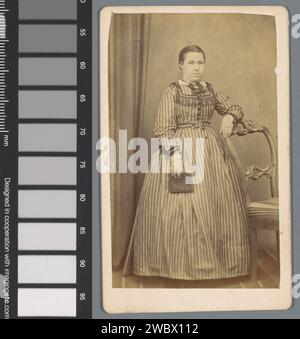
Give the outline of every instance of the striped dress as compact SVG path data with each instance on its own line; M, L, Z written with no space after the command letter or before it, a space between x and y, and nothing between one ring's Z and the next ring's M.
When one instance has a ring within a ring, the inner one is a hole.
M146 173L138 204L131 239L124 266L124 275L133 274L141 276L158 276L176 279L193 280L222 279L249 275L249 234L246 202L236 167L230 154L222 139L209 124L215 110L223 116L229 114L233 116L235 122L239 121L243 115L242 109L232 103L230 98L207 82L201 82L201 87L195 88L191 83L179 80L169 85L164 92L159 105L154 131L156 136L166 138L170 141L174 138L190 138L194 141L198 138L204 138L204 177L202 181L194 185L194 191L189 193L170 193L168 187L169 174L163 173ZM160 153L156 153L152 157L160 157Z

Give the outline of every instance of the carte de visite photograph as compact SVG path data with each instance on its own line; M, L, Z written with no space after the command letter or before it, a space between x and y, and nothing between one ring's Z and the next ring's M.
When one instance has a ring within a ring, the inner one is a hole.
M103 8L99 14L100 44L100 106L100 137L97 147L98 154L97 167L100 176L103 296L105 312L112 313L219 311L288 309L291 305L291 237L289 48L288 11L282 6L242 6L144 7L140 6L116 7Z

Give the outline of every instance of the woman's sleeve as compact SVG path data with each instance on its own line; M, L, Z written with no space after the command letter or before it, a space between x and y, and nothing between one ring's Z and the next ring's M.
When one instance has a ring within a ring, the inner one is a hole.
M175 113L175 96L172 90L168 87L164 92L158 106L158 112L155 123L154 132L155 136L159 137L170 138L174 137L175 132L177 127Z
M231 115L234 119L234 123L236 123L242 119L244 115L242 108L238 105L233 104L233 103L230 97L222 92L221 90L214 88L215 95L216 99L216 103L215 108L218 113L222 116L226 115L227 114Z
M173 154L178 150L177 140L174 138L177 127L175 112L175 97L176 93L173 92L172 88L168 87L164 92L158 106L158 112L155 123L154 132L155 136L160 138L161 145L165 152Z

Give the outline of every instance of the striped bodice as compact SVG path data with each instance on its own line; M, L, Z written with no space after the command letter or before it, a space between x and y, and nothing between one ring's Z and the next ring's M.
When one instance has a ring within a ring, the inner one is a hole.
M171 137L173 138L179 125L199 122L210 123L214 111L223 116L229 114L234 117L234 122L239 121L243 116L243 112L240 106L233 103L228 95L224 94L221 90L215 88L212 84L205 82L201 82L201 88L195 90L191 84L191 83L180 79L170 84L165 90L159 104L157 117L155 123L154 133L156 136Z
M209 124L215 109L215 105L216 101L214 93L212 89L208 83L205 83L204 88L198 91L191 88L182 81L178 81L174 82L170 85L170 90L174 92L175 98L175 111L176 121L178 125L195 122L199 120Z

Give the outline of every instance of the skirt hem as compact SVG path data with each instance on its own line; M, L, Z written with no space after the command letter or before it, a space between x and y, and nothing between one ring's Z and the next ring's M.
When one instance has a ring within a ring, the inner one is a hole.
M205 281L206 280L217 280L228 279L244 277L251 275L249 271L246 272L229 274L225 275L214 275L203 277L190 277L176 276L164 274L156 274L148 272L147 273L143 272L144 273L138 272L133 272L133 276L134 275L142 277L158 277L170 279L181 280L194 281L201 280Z

